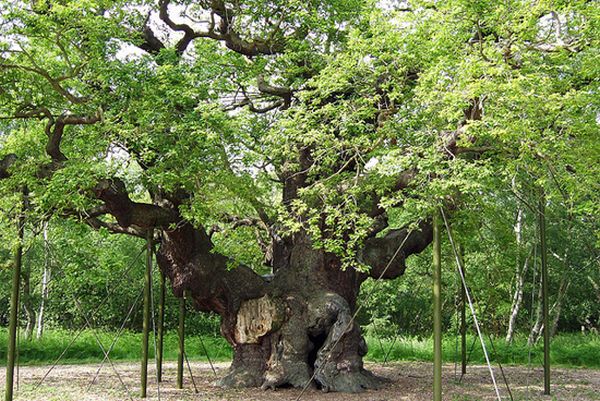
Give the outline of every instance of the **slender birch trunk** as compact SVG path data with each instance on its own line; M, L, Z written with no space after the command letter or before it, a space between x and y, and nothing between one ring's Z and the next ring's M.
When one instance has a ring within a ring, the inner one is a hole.
M549 312L552 317L551 335L554 335L558 321L559 320L562 307L562 303L569 287L571 283L566 278L566 274L563 274L559 287L556 299L550 308ZM528 342L530 344L534 344L540 339L544 326L542 317L541 298L537 311L536 322L531 331ZM540 293L541 295L541 288Z
M553 311L554 311L552 320L551 333L552 337L556 332L558 323L562 309L562 302L566 294L571 283L567 276L571 270L571 265L570 260L569 249L567 246L562 257L554 252L550 253L558 260L563 264L563 272L560 283L556 302L553 306Z
M552 315L552 324L550 333L552 337L556 332L558 323L562 309L562 303L570 285L570 282L567 278L566 269L563 275L559 287L557 298L551 309Z
M36 321L36 313L35 309L33 305L33 301L31 291L31 267L30 263L24 263L22 270L22 296L23 302L22 302L26 320L25 335L26 339L28 340L32 338L35 327Z
M517 216L514 229L517 249L515 267L516 265L515 278L516 284L513 296L507 332L506 336L506 340L508 343L512 342L515 329L515 325L522 302L525 277L528 269L528 261L529 257L526 258L521 269L519 257L522 243L523 215L523 209L519 206L517 209Z
M38 313L36 338L39 339L43 336L44 326L44 316L45 308L49 295L49 284L51 277L51 272L48 236L48 222L44 222L43 230L44 252L44 267L41 286L41 299Z
M507 333L506 337L506 341L510 343L513 339L515 330L516 321L522 304L524 291L525 278L529 268L529 261L531 254L525 258L522 269L518 269L516 275L517 280L511 308L511 312L509 320Z
M541 278L541 274L539 280L540 282L538 288L538 297L537 295L538 302L536 310L536 319L534 325L532 326L528 340L528 345L531 345L537 342L540 334L543 327L542 316L542 293Z

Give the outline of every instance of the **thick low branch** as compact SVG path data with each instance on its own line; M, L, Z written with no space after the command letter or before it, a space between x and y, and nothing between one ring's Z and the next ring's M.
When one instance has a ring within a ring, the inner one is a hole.
M387 222L385 218L385 210L379 206L380 197L374 196L373 209L369 216L377 218L370 238L366 240L364 247L359 257L362 262L372 267L369 273L370 277L395 278L402 274L406 268L405 259L412 254L420 253L432 242L432 227L430 222L421 222L416 230L412 231L405 228L397 230L392 230L382 238L372 236L384 229ZM457 146L460 136L464 134L464 127L469 121L482 119L482 99L476 98L471 101L469 107L465 110L464 119L457 130L442 138L444 142L443 151L453 157L461 153L482 153L492 149L487 147L465 148ZM394 192L401 191L408 187L416 174L416 170L407 170L399 175L393 188ZM472 144L473 139L469 138ZM398 247L403 244L400 249Z
M115 222L103 220L101 217L111 213L105 204L101 204L90 208L82 212L74 209L63 209L59 211L59 216L68 219L73 219L79 222L86 224L92 228L98 230L103 228L112 233L119 234L125 234L143 238L147 238L147 231L134 227L124 227Z
M114 216L121 227L127 228L133 226L144 229L155 228L170 229L168 228L179 223L180 217L176 211L151 204L141 203L135 202L131 200L123 182L117 178L101 180L95 187L94 192L96 197L104 202L110 214Z
M359 257L361 261L371 267L369 274L371 277L378 278L393 279L403 274L406 268L405 261L408 256L422 252L431 242L433 237L432 226L430 222L421 222L416 230L411 230L407 228L392 230L382 238L370 238L366 241L363 249Z
M416 230L409 230L405 228L388 232L383 238L373 237L379 232L386 228L387 222L385 211L379 204L381 198L375 194L370 215L376 219L370 237L366 241L360 256L361 261L372 267L369 273L370 277L395 278L402 274L406 268L405 259L412 254L420 253L431 243L433 234L431 222L421 222ZM465 112L465 120L461 123L461 127L444 139L443 152L447 153L451 158L463 153L483 153L494 149L487 147L459 147L457 143L464 132L463 126L470 120L481 118L482 102L476 98ZM396 192L406 189L417 174L416 170L412 169L400 173L391 191ZM399 250L399 244L403 244Z

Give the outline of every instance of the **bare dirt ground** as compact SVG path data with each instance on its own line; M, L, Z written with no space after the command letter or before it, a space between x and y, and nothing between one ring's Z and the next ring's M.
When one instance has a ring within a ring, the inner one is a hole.
M90 388L89 385L100 364L58 366L51 372L40 386L35 388L48 370L49 366L21 367L19 371L19 385L15 400L42 401L114 401L139 400L139 363L118 363L114 365L118 376L108 363ZM315 389L308 389L300 399L304 401L390 401L394 400L427 401L432 400L432 367L431 363L411 362L386 364L368 364L369 369L390 380L383 388L358 394L324 393ZM600 400L600 371L579 369L552 369L552 396L542 396L542 372L540 368L519 367L504 367L514 400ZM176 368L174 363L167 363L164 370L163 381L160 386L160 400L169 401L260 401L295 401L301 393L298 389L280 389L276 391L262 391L258 389L224 390L214 386L215 376L207 363L192 362L191 366L198 392L196 393L187 368L185 374L184 390L176 389ZM471 366L461 384L456 380L454 365L445 365L443 373L444 400L460 401L475 400L496 400L488 369L482 366ZM148 400L159 400L154 371L151 367L148 387ZM499 370L495 370L503 401L510 399ZM217 376L223 375L228 363L219 363L215 365ZM5 381L5 368L0 369L0 383Z

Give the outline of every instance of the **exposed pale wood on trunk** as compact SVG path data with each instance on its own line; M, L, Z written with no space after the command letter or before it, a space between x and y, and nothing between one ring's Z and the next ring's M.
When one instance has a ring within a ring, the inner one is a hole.
M249 300L242 303L237 315L237 322L235 328L235 338L237 342L241 344L258 343L261 338L275 328L280 319L277 306L267 295L260 298Z

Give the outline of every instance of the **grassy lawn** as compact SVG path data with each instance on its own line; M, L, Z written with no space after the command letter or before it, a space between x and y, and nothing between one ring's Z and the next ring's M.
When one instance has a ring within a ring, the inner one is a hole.
M54 329L46 331L42 339L33 339L28 341L21 336L19 350L19 364L41 365L53 363L72 341L75 336L77 337L61 359L61 364L73 364L90 363L101 361L105 355L99 346L98 341L102 343L105 350L109 349L117 333L113 332L84 330L78 335L78 332ZM203 342L212 361L225 361L230 360L232 355L230 346L223 338L211 336L199 337L190 335L186 340L186 352L190 360L207 360L202 344ZM138 360L141 356L141 333L124 331L119 338L110 353L111 360L126 361ZM164 360L177 360L178 344L177 333L173 331L165 334L164 345ZM3 327L0 331L0 365L6 365L7 335L7 330ZM150 358L154 359L154 343L151 336L150 341Z
M561 334L554 337L551 342L551 364L566 367L600 368L600 335L586 335L578 334ZM366 359L383 363L388 352L388 361L433 361L433 343L432 338L399 337L395 341L391 339L384 339L368 338L369 352ZM542 341L532 347L527 346L527 337L519 336L510 344L499 338L493 339L493 348L490 339L486 339L486 347L491 360L505 364L513 364L524 365L530 363L535 366L540 366L543 359L543 346ZM460 364L460 338L445 336L443 342L443 360L448 363L456 361ZM470 355L468 363L485 364L484 354L478 338L467 336L467 349Z
M19 363L25 365L50 364L54 362L72 340L77 337L61 359L61 364L92 363L103 359L103 354L97 342L98 339L107 350L110 346L117 333L111 332L85 330L80 333L61 330L48 330L41 340L26 340L21 336L19 351ZM551 359L553 364L566 367L600 368L600 335L562 334L552 338ZM382 363L388 354L387 361L432 361L432 338L399 337L395 340L388 339L367 338L369 351L366 360ZM531 365L540 365L543 356L541 343L529 348L525 337L518 337L510 346L502 339L495 339L493 349L488 339L486 346L491 358L504 364L528 364L531 356ZM231 359L231 347L223 338L211 336L187 336L186 341L186 352L190 360L207 360L202 344L203 343L213 361L226 361ZM140 359L141 334L127 331L121 335L110 354L112 360L131 361ZM444 361L449 363L460 359L459 350L456 338L447 336L444 340ZM170 332L165 335L164 350L165 360L175 360L177 356L177 336L175 332ZM467 340L468 350L474 344L468 363L479 364L486 363L480 344L471 336ZM7 331L3 327L0 331L0 365L4 365L6 360ZM150 356L154 358L154 344L151 338L150 347Z

